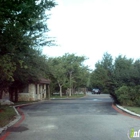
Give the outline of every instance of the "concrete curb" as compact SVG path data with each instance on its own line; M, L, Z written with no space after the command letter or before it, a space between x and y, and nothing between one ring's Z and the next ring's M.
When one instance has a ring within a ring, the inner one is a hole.
M135 116L140 117L140 114L137 114L121 106L116 104L117 108L121 109L123 111Z
M8 124L1 128L0 129L0 134L4 131L5 131L10 127L18 122L21 118L21 116L16 108L30 105L37 103L39 102L34 102L32 103L24 104L12 106L10 107L13 107L17 115L15 116L16 118Z
M13 106L14 109L17 115L15 116L16 118L8 124L1 128L0 129L0 134L4 131L6 130L17 122L21 119L21 117L17 110L15 106Z

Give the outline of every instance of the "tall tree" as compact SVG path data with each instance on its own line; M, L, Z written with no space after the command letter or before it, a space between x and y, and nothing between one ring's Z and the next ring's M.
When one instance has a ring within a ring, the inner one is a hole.
M122 55L118 56L115 60L114 64L115 70L114 69L115 79L117 83L117 86L125 85L129 85L131 84L132 72L134 70L133 67L133 59L128 59L124 56L120 56Z
M18 101L18 94L17 94L19 90L23 89L24 87L30 83L36 83L39 79L43 77L44 78L46 77L47 73L46 57L41 54L41 52L33 49L29 49L31 50L27 52L29 53L24 58L24 60L19 63L19 65L15 66L18 68L15 71L13 76L14 80L9 86L9 92L11 96L10 96L12 101ZM13 93L15 93L16 94L15 99L12 98Z
M54 78L55 78L59 86L60 90L60 95L62 98L62 88L67 81L68 80L67 76L67 72L65 67L64 62L62 58L63 57L59 57L55 58L49 58L49 61L48 59L49 66L50 74L52 74Z
M111 55L107 53L106 52L103 56L102 60L97 62L95 65L96 68L95 69L92 73L91 75L93 86L95 86L102 89L105 93L106 92L112 93L113 92L114 84L114 74L113 59Z
M1 88L0 89L0 93L10 85L15 80L13 76L15 75L15 71L18 71L19 67L22 68L22 63L24 62L26 55L31 48L35 48L44 45L50 45L50 41L44 33L48 31L47 25L48 15L46 15L46 11L50 10L51 8L55 6L55 2L52 0L25 0L27 1L21 0L14 0L16 1L8 0L0 0L0 59L4 61L0 61L0 66L1 70L0 72L1 76L0 79L0 83L3 83ZM44 39L45 36L45 41Z
M49 58L48 63L49 67L50 75L54 77L57 82L59 86L60 92L60 96L62 96L62 87L65 88L69 88L69 96L71 96L72 92L72 88L74 87L76 88L84 85L84 88L87 84L87 80L84 79L87 79L88 68L86 67L82 64L83 62L86 58L83 56L77 56L74 54L66 54L61 57L53 58Z

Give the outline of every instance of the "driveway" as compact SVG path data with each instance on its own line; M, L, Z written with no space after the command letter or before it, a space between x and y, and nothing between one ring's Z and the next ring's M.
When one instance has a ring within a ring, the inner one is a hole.
M89 92L86 97L77 99L60 99L48 101L45 101L21 108L25 115L25 120L21 123L19 127L13 127L8 130L10 133L6 138L6 140L128 140L127 133L132 129L130 128L135 128L140 129L140 120L135 118L118 113L112 106L112 100L109 95L102 94L100 95L93 95ZM136 138L131 138L134 139Z

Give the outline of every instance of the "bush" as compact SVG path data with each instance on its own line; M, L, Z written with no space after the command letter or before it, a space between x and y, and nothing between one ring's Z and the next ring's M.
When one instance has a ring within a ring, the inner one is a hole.
M117 98L122 105L135 106L140 106L140 86L134 86L136 87L132 86L134 87L127 86L123 86L121 87L115 91L115 96L116 94Z
M132 100L131 102L130 92L130 88L127 86L124 86L120 87L117 91L116 89L115 93L119 101L122 105L125 105L132 106L133 104Z
M136 106L140 106L140 97L135 100Z

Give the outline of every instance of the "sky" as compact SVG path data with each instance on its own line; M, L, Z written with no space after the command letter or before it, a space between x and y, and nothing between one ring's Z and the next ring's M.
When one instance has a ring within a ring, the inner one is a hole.
M136 59L140 58L140 0L56 0L57 6L51 10L51 14L50 18L47 23L50 30L48 35L55 38L57 45L58 46L46 47L43 48L43 53L51 57L55 57L64 55L66 53L74 53L79 56L82 55L86 56L89 59L85 61L85 65L88 65L91 69L95 69L95 63L102 59L103 53L107 52L112 55L114 59L119 55L124 55L129 58L133 58Z

